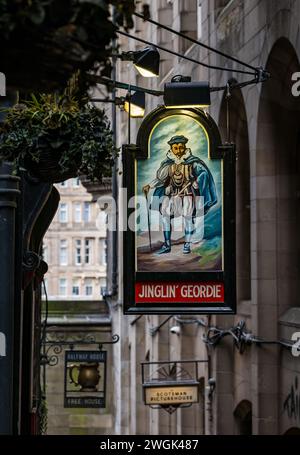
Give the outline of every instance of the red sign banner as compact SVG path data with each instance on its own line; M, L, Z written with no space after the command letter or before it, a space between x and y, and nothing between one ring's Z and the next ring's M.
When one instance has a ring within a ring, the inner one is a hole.
M137 304L142 303L202 303L206 302L213 303L220 303L224 302L224 284L219 282L205 282L200 283L194 282L183 282L179 283L169 282L137 282L135 285L135 299Z

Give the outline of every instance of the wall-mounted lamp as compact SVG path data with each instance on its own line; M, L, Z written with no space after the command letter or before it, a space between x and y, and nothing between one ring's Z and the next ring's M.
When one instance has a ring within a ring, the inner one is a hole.
M140 74L145 77L159 77L160 54L155 46L148 46L142 50L136 51L123 52L117 55L121 60L126 61L132 61L134 65Z
M127 95L124 101L124 110L131 115L130 116L130 117L139 118L143 117L145 112L145 93L143 92L136 92L131 95Z
M164 103L167 108L173 108L196 107L203 108L207 107L211 104L210 93L210 87L208 82L191 82L190 77L177 76L172 79L171 83L166 83L164 89Z
M178 325L174 325L176 326L172 326L170 329L170 333L175 334L178 336L181 334L181 327Z
M91 101L94 102L113 103L123 109L128 113L130 113L130 117L138 118L144 116L145 110L145 93L137 91L131 95L127 94L126 97L116 97L115 99L103 98L104 99L96 98L92 98Z

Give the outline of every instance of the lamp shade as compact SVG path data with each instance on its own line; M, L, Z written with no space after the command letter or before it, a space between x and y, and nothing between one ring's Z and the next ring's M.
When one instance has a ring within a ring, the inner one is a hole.
M208 82L172 82L170 83L166 83L164 89L164 103L167 108L192 107L198 107L202 108L207 107L211 104L210 93L210 87Z
M130 96L130 104L129 101L129 96L125 99L124 106L124 110L129 113L131 117L142 117L144 116L145 108L145 93L140 91L137 91Z
M155 77L159 76L160 55L157 49L153 46L149 46L142 50L134 52L133 59L134 65L141 75L145 77Z

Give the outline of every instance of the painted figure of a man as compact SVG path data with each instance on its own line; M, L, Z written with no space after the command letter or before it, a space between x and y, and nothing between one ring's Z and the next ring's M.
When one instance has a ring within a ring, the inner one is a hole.
M151 209L156 210L160 210L162 217L164 239L164 243L157 254L165 254L171 252L171 223L172 219L179 216L183 216L184 224L185 239L183 249L183 254L189 254L191 251L190 243L195 227L195 219L197 208L197 201L202 197L203 210L205 215L211 207L217 203L217 194L213 176L205 163L199 158L193 155L190 149L185 146L189 139L182 135L178 135L172 137L168 142L170 149L165 160L161 164L157 172L156 177L151 183L143 187L143 191L147 195L151 189L154 189L151 205Z

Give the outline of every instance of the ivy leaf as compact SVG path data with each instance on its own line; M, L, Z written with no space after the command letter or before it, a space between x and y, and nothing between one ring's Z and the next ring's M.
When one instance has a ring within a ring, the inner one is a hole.
M36 3L32 3L32 4L25 14L25 15L32 23L36 25L40 25L44 22L46 15L45 8L39 3L34 2Z

